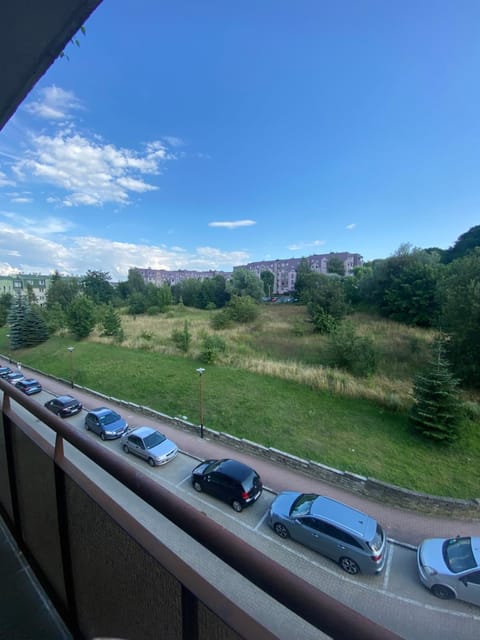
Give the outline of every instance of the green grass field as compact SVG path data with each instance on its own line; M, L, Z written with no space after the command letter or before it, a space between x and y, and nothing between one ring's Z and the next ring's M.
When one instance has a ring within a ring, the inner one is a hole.
M365 317L358 319L359 331L371 332L379 343L388 346L390 364L373 379L361 381L351 380L338 372L325 371L315 379L314 354L321 353L322 339L308 330L301 336L294 335L293 324L299 321L301 308L285 307L267 308L255 328L236 328L224 333L229 348L223 362L207 366L195 359L202 336L208 331L208 312L190 311L151 318L126 318L123 323L127 339L120 347L97 335L79 343L66 336L55 336L36 348L14 351L15 360L68 380L70 376L70 358L66 347L74 345L74 377L77 384L96 389L104 393L150 407L172 416L185 416L193 423L199 423L199 380L196 368L203 365L204 421L206 426L270 446L335 467L428 493L466 498L479 497L480 465L480 424L465 419L460 441L448 449L423 441L409 429L405 409L398 410L406 400L411 381L409 377L429 341L428 334L406 329L402 338L401 327ZM191 352L185 356L175 351L169 338L173 327L181 328L187 318L193 336ZM385 399L389 393L397 393L397 410L389 409ZM0 349L6 354L6 332L4 328L0 334ZM393 344L397 344L398 362L393 361ZM293 348L298 337L298 352ZM306 352L308 363L300 355Z

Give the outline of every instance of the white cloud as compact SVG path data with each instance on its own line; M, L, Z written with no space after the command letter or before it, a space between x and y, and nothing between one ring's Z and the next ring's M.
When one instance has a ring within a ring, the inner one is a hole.
M0 171L0 187L9 186L15 186L16 183L12 180L6 176L5 172Z
M113 281L125 280L131 267L148 267L160 269L224 270L231 271L233 267L249 261L249 255L243 251L225 251L212 247L201 247L191 250L176 246L172 247L118 242L94 236L67 236L61 233L68 230L68 223L54 218L36 221L35 225L30 224L28 219L18 216L10 218L11 224L0 222L0 269L3 274L16 272L49 274L57 270L62 274L83 275L89 270L100 270L110 272ZM32 229L41 228L46 237L39 237Z
M65 206L75 206L79 205L100 206L109 202L127 205L131 192L142 193L159 188L143 180L142 174L160 174L160 163L166 159L167 153L161 143L150 143L143 153L128 149L118 148L113 145L94 142L79 134L61 130L52 136L44 135L32 136L30 149L13 166L13 170L20 180L36 180L66 191L65 195L57 200ZM50 203L53 195L48 195Z
M320 247L326 244L326 241L322 240L315 240L311 242L296 243L289 245L288 248L291 251L297 251L305 249L309 249L313 248Z
M181 138L174 136L164 136L163 139L169 146L174 147L179 147L184 146L184 142Z
M256 223L255 221L246 219L247 220L229 221L213 221L208 223L208 226L213 227L226 228L233 229L241 227L245 227L255 225Z
M346 229L351 230L355 228L356 227L356 223L354 223L346 225Z
M41 118L51 120L65 120L71 117L71 112L82 109L82 105L73 92L64 90L55 86L51 86L38 90L39 99L27 103L24 108L29 112Z
M34 202L33 201L33 199L29 197L19 196L12 198L11 202L19 204L28 203Z

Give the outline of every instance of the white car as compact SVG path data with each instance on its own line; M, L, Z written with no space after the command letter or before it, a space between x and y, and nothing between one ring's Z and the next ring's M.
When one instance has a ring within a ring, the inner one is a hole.
M141 426L128 431L122 438L121 443L125 452L134 454L146 460L151 466L162 465L174 459L178 453L178 447L164 435L160 432L152 428L145 426Z
M441 538L433 538L424 540L417 549L417 564L420 580L437 597L443 599L452 599L456 598L480 606L480 537L458 537L449 539Z

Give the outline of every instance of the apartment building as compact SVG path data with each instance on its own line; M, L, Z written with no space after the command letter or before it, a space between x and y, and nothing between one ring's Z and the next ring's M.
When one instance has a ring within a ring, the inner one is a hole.
M158 286L162 286L163 284L174 285L186 279L199 279L201 280L211 278L215 276L220 275L227 279L231 278L231 272L217 271L213 270L205 271L183 270L173 270L173 271L162 269L140 268L135 268L142 276L146 283L152 283Z
M37 305L44 306L46 303L46 293L51 281L51 276L23 274L19 274L14 276L0 276L0 295L6 294L10 294L14 296L18 295L22 295L28 298L29 296Z
M244 265L234 267L234 270L239 269L247 269L255 273L259 278L262 271L270 271L274 276L274 282L273 293L277 294L281 294L293 291L295 287L297 268L303 258L291 258L289 259L277 259L269 261L264 261L254 262ZM312 255L305 259L313 270L319 273L328 274L328 261L333 258L341 260L344 265L346 275L352 274L354 268L363 265L363 258L359 253L340 252L335 253Z

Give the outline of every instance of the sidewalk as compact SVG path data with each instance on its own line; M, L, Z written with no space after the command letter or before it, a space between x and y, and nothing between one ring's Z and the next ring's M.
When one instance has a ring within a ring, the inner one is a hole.
M265 487L275 492L286 490L316 493L329 496L364 511L378 520L386 531L389 538L401 544L416 546L426 537L480 536L480 521L470 521L425 515L419 512L396 508L354 493L349 492L344 489L291 470L267 460L247 455L209 439L206 431L204 439L166 423L161 423L160 428L165 435L176 443L182 451L199 459L234 457L255 468L262 478ZM106 404L94 395L42 375L32 371L32 377L39 379L45 390L57 394L71 394L81 400L85 408L89 409ZM128 415L123 407L119 410L132 426L148 425L159 428L159 423L153 419L133 412Z

